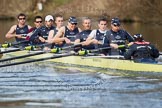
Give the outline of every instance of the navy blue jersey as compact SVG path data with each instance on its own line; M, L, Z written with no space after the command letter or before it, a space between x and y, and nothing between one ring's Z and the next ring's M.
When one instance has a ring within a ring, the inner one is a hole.
M121 45L125 45L126 43L126 41L131 42L135 41L134 40L132 36L124 30L120 30L117 32L115 32L111 30L109 30L108 32L107 30L106 36L108 39L110 44L111 43Z
M52 26L49 28L45 26L42 26L41 28L40 26L39 33L38 35L44 37L42 38L47 39L49 34L50 29L51 30L54 30L55 28L56 27Z
M110 30L106 32L106 37L105 35L106 41L109 45L110 44L125 45L127 41L130 42L134 42L134 40L132 36L124 30L120 30L117 32L112 31L114 30ZM123 48L118 50L116 49L110 49L112 50L108 53L111 55L123 55L125 51L125 48Z
M32 44L34 44L41 43L38 38L40 36L44 38L45 39L49 38L48 37L49 32L50 30L54 30L55 28L56 27L52 26L49 28L45 26L43 26L35 30L35 32L31 35L30 40Z
M65 32L64 37L67 37L70 41L74 41L76 37L76 34L80 33L79 32L79 30L77 26L73 31L72 29L72 31L67 28L67 26L65 26Z
M96 35L95 39L99 41L103 44L104 44L104 40L106 33L107 32L103 33L102 33L98 30L96 31Z
M22 34L24 37L27 36L27 35L29 31L29 29L27 25L25 25L25 26L21 28L17 25L16 30L17 31L15 31L17 35ZM25 39L17 38L18 37L15 38L17 42L22 41Z
M91 32L93 30L85 30L81 32L76 35L76 39L80 39L80 42L86 41L86 40L88 36Z

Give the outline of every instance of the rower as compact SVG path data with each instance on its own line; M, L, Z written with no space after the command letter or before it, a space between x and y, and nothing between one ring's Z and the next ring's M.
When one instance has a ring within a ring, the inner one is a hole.
M93 31L91 32L86 40L85 44L83 45L90 46L91 46L91 49L95 49L104 47L108 47L109 45L108 40L107 42L107 38L105 38L105 37L107 30L107 26L108 22L106 18L105 17L101 17L100 19L99 17L98 24L98 29L91 30ZM104 55L107 55L107 50L106 50L102 52Z
M149 42L144 41L143 36L140 34L136 34L133 36L135 41L129 48L125 53L124 55L125 59L132 59L136 62L140 62L151 63L158 63L155 61L156 60L154 59L159 57L159 52L157 48Z
M7 33L6 35L7 36L5 37L9 39L15 37L16 41L16 42L20 42L25 40L27 35L29 31L30 28L31 30L31 26L30 25L26 25L26 15L24 13L20 13L17 17L18 24L17 25L13 25ZM28 44L29 43L24 43L21 45L25 45L24 46Z
M31 35L30 40L31 44L41 44L49 41L47 40L48 38L49 31L55 29L55 26L54 28L53 23L54 19L52 15L47 15L45 18L45 25L40 27L41 28L39 28Z
M35 26L30 29L28 34L26 35L28 36L27 39L28 41L30 37L33 33L35 33L37 29L43 26L43 18L40 16L35 16L34 20L34 24Z
M76 17L73 17L73 16L69 18L67 26L65 26L61 27L57 33L52 40L53 43L58 44L61 46L67 45L73 43L75 40L76 34L77 34L82 31L81 30L78 26L77 28L77 22L78 24Z
M100 28L92 30L92 32L91 32L86 40L86 45L88 45L93 44L95 48L98 48L98 46L103 44L103 42L105 35L107 31L107 24L108 22L106 18L102 17L103 18L100 18L98 22L98 27Z
M58 14L56 15L55 16L55 22L56 28L49 31L48 38L48 43L49 43L53 44L49 46L49 48L53 48L55 46L60 46L58 45L53 43L52 40L57 33L59 29L63 26L63 20L64 20L62 15Z
M63 25L63 16L58 14L55 16L55 20L56 28L49 31L48 39L49 41L53 39L52 38L56 35L58 31Z
M110 55L123 55L124 51L125 53L125 48L119 49L118 49L120 45L126 45L126 43L129 43L134 41L133 37L126 31L121 28L121 24L119 18L115 17L116 18L112 18L111 23L111 28L108 32L107 30L106 37L108 41L109 41L110 45L112 48L110 52Z
M40 16L35 16L34 21L34 23L35 27L33 27L31 32L33 32L37 29L43 26L43 18Z
M91 49L94 47L91 45L87 46L86 47L85 42L87 38L91 32L92 30L91 31L92 22L90 18L88 17L83 17L82 20L83 31L77 34L76 36L75 43L77 44L81 43L82 44L82 48L87 49Z

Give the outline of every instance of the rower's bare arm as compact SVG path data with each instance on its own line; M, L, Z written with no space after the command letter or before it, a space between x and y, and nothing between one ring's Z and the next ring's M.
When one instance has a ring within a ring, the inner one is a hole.
M73 42L76 43L80 43L80 39L77 39Z
M74 42L70 42L72 41L67 38L65 36L64 39L67 45L68 44L74 44Z
M135 43L133 42L128 43L130 44L126 44L129 46L133 45Z
M48 43L52 43L52 40L54 36L54 32L55 34L54 30L50 30L47 41Z
M83 31L81 29L81 28L78 28L79 32Z
M29 24L28 27L29 30L32 28Z
M16 27L16 25L13 25L8 32L5 37L7 38L11 38L16 37L16 31L15 33Z
M39 36L39 40L42 42L46 42L48 41L43 38L44 37Z
M96 44L102 45L102 42L98 41L97 39L94 39L93 38L92 43L98 45Z
M20 35L16 34L16 29L17 25L13 25L8 32L5 37L9 39L9 38L13 38L14 37L26 39L27 38L23 36L19 34ZM27 27L31 29L31 26L29 26Z
M93 37L89 36L88 37L84 43L86 45L90 45L93 41Z
M110 46L115 49L118 49L118 45L113 43L111 43Z
M93 30L89 35L87 39L86 40L85 45L89 45L93 43L94 43L94 38L96 34L96 30Z
M57 33L52 40L53 43L59 43L65 41L65 38L63 36L65 32L65 27L61 27Z

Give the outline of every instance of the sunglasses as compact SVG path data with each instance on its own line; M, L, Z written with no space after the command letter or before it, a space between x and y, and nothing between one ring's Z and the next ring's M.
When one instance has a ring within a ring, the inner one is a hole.
M112 25L115 27L119 27L121 25Z
M25 20L27 18L17 18L20 20Z
M37 23L42 23L42 21L34 21Z
M77 25L77 23L70 23L73 25Z

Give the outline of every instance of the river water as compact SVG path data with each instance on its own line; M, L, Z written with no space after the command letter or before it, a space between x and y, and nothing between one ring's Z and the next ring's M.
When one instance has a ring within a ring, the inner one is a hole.
M23 65L0 68L0 108L162 108L162 81L161 77L157 77L162 74L156 76L152 76L146 77L145 75L137 76L126 76L103 74L98 70L94 73L89 73L86 71L82 72L78 70L74 69L58 69L53 67L53 64L49 64L44 61L40 64L36 63L25 64ZM152 25L146 24L135 23L131 24L123 24L123 28L130 32L131 34L138 33L142 33L146 40L150 41L156 45L161 51L162 49L161 37L162 31L162 26L157 25L153 24ZM6 40L4 37L10 26L16 22L0 21L1 43L2 43Z

